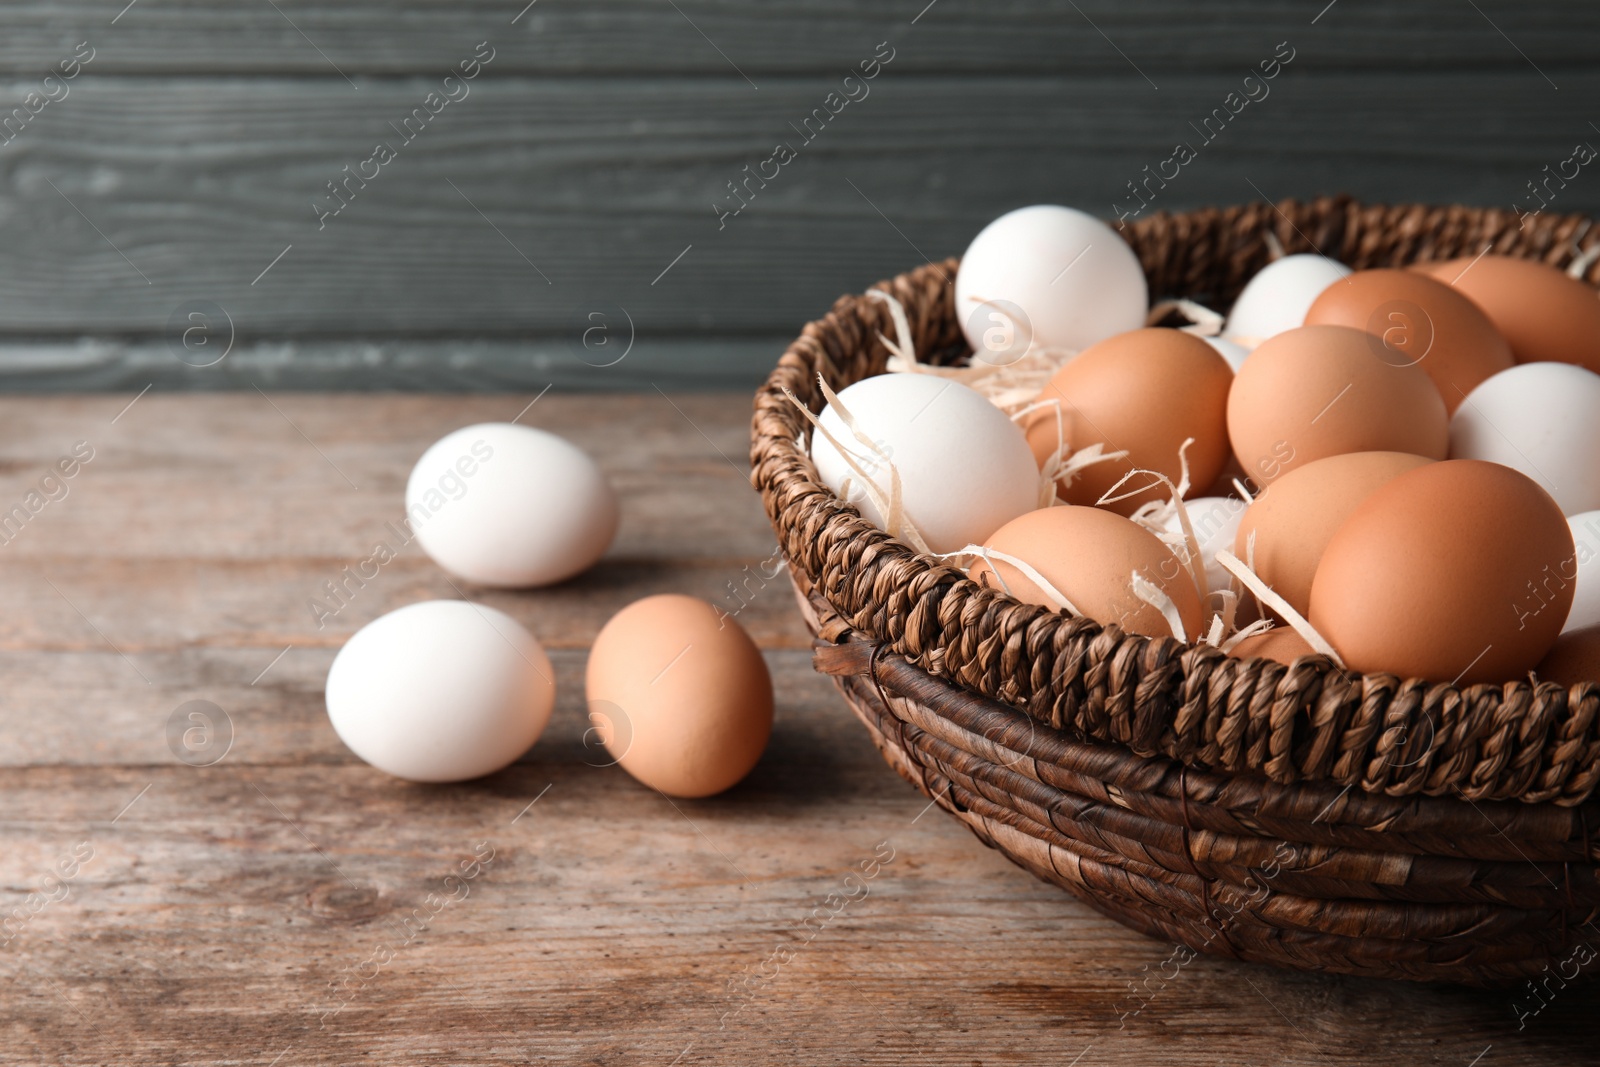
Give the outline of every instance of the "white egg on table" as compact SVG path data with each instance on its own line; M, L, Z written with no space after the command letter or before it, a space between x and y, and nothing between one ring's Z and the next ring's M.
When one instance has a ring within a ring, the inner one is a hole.
M1351 274L1351 268L1330 258L1313 254L1296 254L1285 256L1269 264L1251 278L1230 310L1223 334L1250 349L1273 335L1302 326L1308 309L1320 294L1332 284Z
M1250 353L1250 349L1234 340L1225 337L1215 336L1209 336L1202 338L1227 361L1231 368L1236 374Z
M547 724L555 701L554 676L549 659L535 638L518 621L495 609L462 601L430 601L412 604L379 617L355 633L336 656L326 680L325 697L330 721L343 742L362 760L394 776L420 782L460 781L487 775L512 763L533 744Z
M1541 362L1517 365L1493 375L1474 388L1456 410L1450 421L1450 458L1486 460L1514 468L1540 484L1568 517L1600 508L1600 375L1568 363Z
M975 390L949 379L920 373L892 373L867 378L844 389L837 396L873 448L860 442L831 404L820 416L821 425L848 450L861 472L855 471L823 432L815 431L810 452L823 482L858 508L865 519L886 530L886 518L862 482L864 472L889 500L892 481L891 467L900 477L902 510L935 552L949 552L980 543L1002 525L1038 505L1040 473L1024 434L1006 414Z
M1600 626L1600 509L1569 516L1568 522L1575 546L1575 560L1563 564L1558 576L1565 580L1573 580L1575 570L1576 590L1562 633Z
M1037 205L1014 210L990 222L972 241L962 259L955 281L956 314L975 353L974 360L1004 365L1020 358L1032 341L1045 348L1076 352L1110 336L1143 327L1148 309L1148 285L1136 254L1113 228L1089 214L1061 206Z
M616 495L599 467L586 452L555 434L516 424L482 423L453 431L428 448L415 465L406 487L406 516L422 548L446 571L480 585L513 588L547 585L572 577L594 564L606 551L615 535L620 515Z
M1228 589L1231 576L1215 559L1216 553L1223 550L1231 551L1246 507L1244 501L1231 497L1202 497L1183 501L1206 569L1209 589ZM1164 524L1167 533L1175 535L1181 534L1181 525L1175 511Z

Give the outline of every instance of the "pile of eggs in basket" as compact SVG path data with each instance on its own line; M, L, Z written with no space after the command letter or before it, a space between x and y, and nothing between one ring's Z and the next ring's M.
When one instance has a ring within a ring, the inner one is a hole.
M1281 255L1249 280L1226 317L1184 300L1153 308L1137 256L1110 226L1071 208L1035 205L998 218L975 237L954 280L955 309L975 354L959 368L919 363L902 310L891 300L890 371L832 393L815 425L810 453L823 481L875 525L1010 596L1137 634L1213 644L1231 655L1282 661L1320 654L1352 670L1464 685L1537 678L1567 685L1600 678L1600 381L1600 295L1556 266L1494 255L1358 272L1320 254Z

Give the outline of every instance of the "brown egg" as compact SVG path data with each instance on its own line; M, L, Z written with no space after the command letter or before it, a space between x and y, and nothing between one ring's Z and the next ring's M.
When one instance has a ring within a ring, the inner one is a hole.
M1354 670L1465 684L1511 681L1532 669L1554 645L1572 603L1573 583L1545 579L1575 556L1574 542L1558 506L1535 482L1511 468L1473 459L1428 464L1397 476L1367 496L1334 535L1323 554L1312 588L1310 621Z
M1107 451L1127 450L1128 458L1094 465L1080 472L1071 484L1058 490L1064 501L1091 506L1121 477L1134 468L1159 471L1177 483L1180 473L1179 450L1186 437L1196 439L1187 452L1193 488L1209 486L1223 467L1229 453L1225 410L1233 374L1226 360L1202 339L1170 328L1146 328L1123 333L1094 344L1063 366L1040 393L1039 401L1056 401L1061 415L1058 428L1056 404L1035 411L1023 425L1039 463L1054 452L1063 436L1074 451L1100 442ZM1164 499L1169 495L1160 485L1128 500L1106 506L1127 516L1146 501Z
M1285 626L1279 626L1241 641L1228 652L1228 657L1240 659L1262 658L1271 660L1291 666L1298 658L1318 654L1295 630Z
M1189 574L1174 555L1154 534L1128 519L1104 509L1083 506L1063 505L1029 512L1007 523L988 540L985 547L1026 562L1083 614L1101 624L1115 624L1126 632L1151 636L1171 636L1173 632L1161 612L1134 595L1131 575L1135 572L1164 591L1175 603L1187 637L1192 641L1201 635L1202 613L1197 590ZM1060 606L1018 568L998 558L991 564L980 559L968 574L982 585L1004 590L1023 602L1055 608Z
M1235 454L1249 476L1258 484L1268 485L1293 467L1333 455L1369 451L1398 451L1442 460L1448 451L1448 421L1444 404L1429 378L1416 366L1390 364L1373 356L1370 335L1344 326L1305 326L1275 335L1254 349L1237 374L1227 403L1227 423Z
M1534 671L1540 680L1554 682L1567 688L1585 681L1600 684L1600 626L1563 633Z
M1549 264L1505 256L1485 255L1476 260L1466 258L1417 265L1415 269L1449 285L1479 306L1510 346L1516 362L1567 362L1600 373L1600 295L1592 286Z
M1259 489L1231 452L1231 447L1230 452L1221 471L1210 485L1194 495L1198 497L1237 497L1238 493L1233 483L1237 479L1253 492Z
M1312 582L1324 549L1342 523L1374 490L1400 474L1433 461L1423 457L1399 452L1357 452L1323 458L1295 468L1277 480L1247 509L1241 521L1232 552L1248 562L1250 534L1255 533L1254 572L1303 616L1309 611Z
M1477 384L1514 364L1510 347L1478 306L1447 284L1417 272L1396 269L1359 271L1329 286L1313 303L1305 318L1306 325L1338 325L1364 330L1374 338L1370 346L1374 358L1393 365L1419 365L1432 379L1451 414Z
M616 763L642 783L673 797L702 797L721 792L741 780L757 763L769 739L773 718L773 691L769 673L758 648L732 618L697 598L673 594L648 597L630 604L610 619L595 638L587 663L586 684L590 718L601 741Z

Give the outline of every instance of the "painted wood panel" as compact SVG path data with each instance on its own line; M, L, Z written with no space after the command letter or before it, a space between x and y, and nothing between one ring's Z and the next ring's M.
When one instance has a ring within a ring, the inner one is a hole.
M1583 114L1600 74L1571 74L1557 93L1530 72L1377 77L1287 68L1268 96L1221 124L1203 125L1240 79L1190 75L1156 93L1137 79L1019 78L945 80L884 70L870 95L814 128L799 124L825 103L828 81L794 79L751 94L728 80L485 82L416 132L398 124L438 86L422 78L343 94L324 82L116 78L90 80L0 151L0 333L13 336L136 332L158 336L189 301L212 300L229 311L240 337L445 335L573 337L596 307L626 308L638 336L789 334L838 296L927 259L958 253L983 222L1011 206L1048 199L1107 214L1137 205L1127 185L1187 140L1199 156L1145 210L1342 191L1368 198L1511 204L1585 138L1600 140ZM1600 179L1584 171L1555 200L1572 211L1600 203ZM780 141L796 150L788 164L766 164ZM387 164L372 162L379 142L395 153Z
M535 75L739 75L822 73L848 67L884 38L907 44L905 67L927 73L1125 73L1134 64L1156 77L1180 71L1231 70L1257 61L1260 40L1315 43L1308 65L1393 71L1420 67L1515 67L1531 59L1546 68L1591 61L1600 12L1581 0L1519 5L1493 0L1474 5L1444 0L1379 5L1361 0L1229 0L1201 5L1174 0L1059 2L1055 0L783 0L758 4L742 0L535 0L401 0L233 2L226 0L134 0L134 4L80 0L7 4L0 44L0 70L22 76L38 73L85 38L101 50L94 68L115 73L292 74L331 78L418 73L451 65L462 47L488 38L501 52L496 71Z
M939 0L928 2L637 0L511 2L138 0L126 6L65 0L8 5L0 23L0 297L0 388L384 388L465 390L750 385L792 335L838 296L924 261L958 253L987 219L1025 202L1066 202L1108 217L1139 205L1129 187L1188 140L1199 154L1143 211L1340 192L1377 200L1522 204L1579 140L1594 140L1600 12L1593 4L1309 3L1233 0L1218 4ZM1557 191L1555 210L1600 208L1600 182L1586 172ZM635 344L623 364L582 344L596 327ZM220 349L185 350L195 337L234 342L230 365L194 368ZM1292 54L1271 82L1244 78ZM865 60L877 77L844 82ZM476 78L445 82L466 61Z

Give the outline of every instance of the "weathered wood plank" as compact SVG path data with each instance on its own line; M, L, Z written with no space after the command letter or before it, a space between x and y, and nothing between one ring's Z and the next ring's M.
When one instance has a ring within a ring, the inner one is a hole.
M1072 1062L1114 1063L1466 1064L1492 1044L1496 1063L1585 1064L1595 1033L1593 988L1568 988L1520 1034L1507 995L1323 978L1199 960L1173 974L1143 1011L1122 1021L1129 982L1159 970L1168 948L1135 936L1004 862L946 819L918 818L922 799L882 770L856 772L826 749L788 750L780 741L750 781L716 801L671 805L620 774L547 757L469 787L403 787L362 766L63 769L0 772L8 800L0 870L19 895L83 841L94 851L60 899L32 917L11 946L18 978L0 1009L17 1062L69 1061L335 1064L365 1057L457 1062L870 1063ZM860 898L810 936L800 924L881 841L895 851ZM459 866L490 849L495 862L466 882Z
M744 395L576 395L445 397L266 396L252 392L194 400L150 394L119 415L132 397L86 397L56 401L0 400L0 423L9 428L0 452L0 514L27 499L57 460L84 441L95 454L26 524L4 529L0 597L16 609L0 614L0 649L105 649L107 640L133 657L189 647L336 647L365 622L408 602L468 594L518 616L551 648L584 648L611 614L643 594L682 590L719 606L772 648L806 646L770 527L744 472L750 402ZM429 443L460 425L509 420L521 413L524 422L564 435L594 455L623 498L622 523L608 558L584 576L532 595L470 588L441 572L399 526L409 468ZM400 554L369 579L346 576L381 542Z
M562 337L514 341L465 336L448 340L402 337L343 340L310 339L239 342L220 364L201 368L179 361L182 343L105 338L0 342L0 392L137 392L152 383L157 391L203 391L260 388L272 390L535 393L547 386L609 392L716 389L752 393L800 330L795 322L790 333L759 337L685 337L636 335L630 350L628 324L613 313L614 331L601 346L599 333L588 335L593 348L585 348L583 329L568 328ZM226 339L220 329L213 341Z
M1231 75L1173 77L1156 93L1139 78L931 78L886 69L870 97L846 109L738 215L720 222L713 201L734 205L726 185L765 158L826 95L823 80L777 79L755 94L736 79L488 81L437 118L321 231L311 202L346 165L355 166L432 87L427 80L377 83L345 95L321 83L83 76L74 92L1 151L8 166L0 213L0 334L173 333L193 300L214 300L231 314L239 340L412 334L536 336L571 345L592 310L625 308L638 338L789 334L835 299L927 258L958 253L987 219L1016 204L1051 198L1107 214L1145 166L1157 164L1239 81ZM1512 203L1579 139L1596 137L1581 107L1600 87L1594 72L1562 72L1556 93L1531 69L1465 73L1348 74L1290 67L1162 192L1150 209L1346 190L1371 199ZM1561 191L1554 207L1575 210L1600 206L1600 181L1585 172Z
M730 615L758 641L772 648L809 648L810 640L798 620L787 577L762 578L779 566L754 556L677 561L656 556L605 560L580 578L534 593L482 589L448 577L413 545L361 586L342 571L371 556L377 536L353 543L347 556L234 562L137 559L86 562L57 555L20 557L0 575L0 594L11 608L0 617L0 652L39 649L66 651L106 650L108 642L143 664L143 656L196 646L223 649L294 646L336 649L356 630L380 615L418 600L470 598L518 617L547 648L585 648L611 615L639 597L673 591L698 596ZM327 582L343 586L338 600L326 591Z
M62 557L226 562L304 560L319 568L362 557L403 512L404 486L417 457L442 435L472 423L518 421L565 436L594 456L623 497L622 523L611 557L623 561L756 562L772 554L774 536L748 480L749 395L651 393L369 397L336 394L269 397L254 391L189 398L157 394L91 395L47 400L0 396L0 512L9 511L80 440L95 453L66 484L66 497L49 502L0 549L7 562Z
M231 735L231 742L197 752L199 763L226 759L230 766L362 765L329 728L323 697L326 675L340 644L307 640L303 633L284 655L284 646L191 647L153 652L122 647L125 657L103 646L77 650L16 651L0 649L11 683L0 695L0 768L47 766L161 767L176 762L167 734L168 721L187 700L208 700L226 714L217 736ZM858 775L883 764L869 745L857 746L854 735L866 736L850 717L833 714L841 705L833 687L811 669L809 647L785 649L763 639L776 688L784 695L780 730L797 729L795 741L822 765L832 762L822 747L860 752L851 770ZM583 684L588 641L578 648L550 642L557 692L554 725L524 760L602 767L612 762L592 737L583 741L589 724Z
M1319 45L1314 64L1370 68L1451 65L1512 67L1525 62L1494 26L1545 67L1589 62L1600 23L1593 6L1572 0L1536 5L1484 4L1494 23L1467 5L1441 0L1395 5L1345 5L1316 18L1322 6L1239 0L1197 6L1169 0L1133 5L1091 0L1072 7L1042 0L983 3L941 0L925 11L925 2L794 0L761 4L684 0L675 6L631 1L581 4L490 2L340 0L333 3L284 0L275 6L211 0L145 0L111 23L106 4L65 0L10 4L0 51L0 71L23 76L40 73L86 37L97 47L94 70L121 73L291 73L329 77L444 70L484 38L496 46L495 70L531 74L707 74L827 72L848 68L885 37L907 44L906 67L931 72L1126 71L1131 59L1158 78L1160 72L1245 67L1260 59L1252 39L1304 38Z

